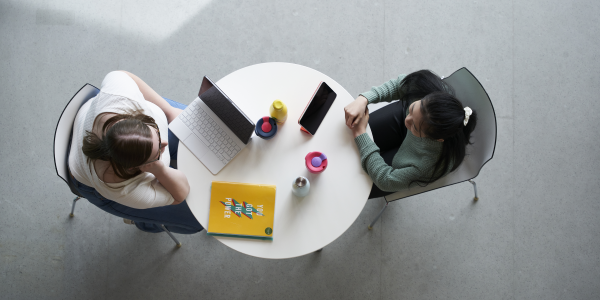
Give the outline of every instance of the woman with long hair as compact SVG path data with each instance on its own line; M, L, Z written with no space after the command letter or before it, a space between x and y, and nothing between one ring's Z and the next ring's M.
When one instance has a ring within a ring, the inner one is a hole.
M203 229L194 217L185 202L190 189L186 176L176 168L176 159L178 140L168 129L168 124L177 117L185 106L163 98L138 77L126 71L113 71L104 78L99 94L80 108L74 123L72 145L69 154L69 168L71 181L78 191L93 204L110 213L134 221L139 229L150 232L161 232L163 223L170 231L180 233L194 233Z
M435 181L456 169L461 163L466 155L465 151L477 122L477 113L462 104L454 95L454 90L430 70L420 70L406 76L402 75L368 91L359 95L353 102L345 107L346 125L351 129L358 147L362 166L374 182L369 198L380 197L418 185L424 186ZM375 111L370 118L367 105L380 102L391 102L400 100ZM366 133L367 123L370 127L373 135L373 141Z

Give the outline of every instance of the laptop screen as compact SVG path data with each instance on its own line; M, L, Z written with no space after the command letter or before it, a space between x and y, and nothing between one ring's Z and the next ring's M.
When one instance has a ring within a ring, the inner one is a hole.
M199 93L200 98L228 127L244 144L247 144L255 128L255 124L234 104L232 100L223 93L208 77L204 77L203 83Z

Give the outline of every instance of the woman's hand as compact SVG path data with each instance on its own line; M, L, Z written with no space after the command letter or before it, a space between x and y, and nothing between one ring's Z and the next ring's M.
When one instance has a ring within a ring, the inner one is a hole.
M366 108L364 114L364 115L359 121L352 129L353 134L354 138L355 138L364 133L366 133L366 128L368 124L369 116L368 108Z
M166 165L160 160L157 160L152 162L144 164L139 167L142 172L147 172L151 173L156 176L160 174L164 173Z
M366 109L368 101L365 97L361 95L356 98L352 103L348 105L344 108L346 125L351 129L354 129L356 125L360 123L365 116Z

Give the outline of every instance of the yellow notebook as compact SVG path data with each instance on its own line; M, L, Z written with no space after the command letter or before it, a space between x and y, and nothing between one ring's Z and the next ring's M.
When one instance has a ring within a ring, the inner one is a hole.
M247 238L269 240L273 240L273 228L275 207L276 185L271 185L212 181L211 196L209 218L209 222L207 230L207 235Z

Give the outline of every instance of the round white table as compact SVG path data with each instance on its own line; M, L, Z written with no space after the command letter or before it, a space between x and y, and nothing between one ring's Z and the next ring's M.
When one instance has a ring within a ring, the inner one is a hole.
M319 250L336 239L349 228L364 208L373 182L360 166L360 157L351 132L345 125L343 108L355 99L342 86L328 76L308 67L287 63L264 63L246 67L236 71L219 80L217 84L254 123L264 116L268 116L271 103L278 98L288 106L288 120L279 127L276 136L268 141L254 135L246 147L217 175L212 175L196 157L180 142L178 156L178 168L186 174L191 187L187 202L191 210L203 227L208 226L211 181L225 181L277 185L272 241L219 237L215 238L237 251L256 257L276 259L296 257ZM338 95L314 137L301 132L298 119L321 81L325 81ZM304 159L306 154L312 151L324 152L328 158L328 167L322 174L313 174L306 169ZM311 187L309 195L301 199L291 194L292 182L299 176L304 176L309 180Z

